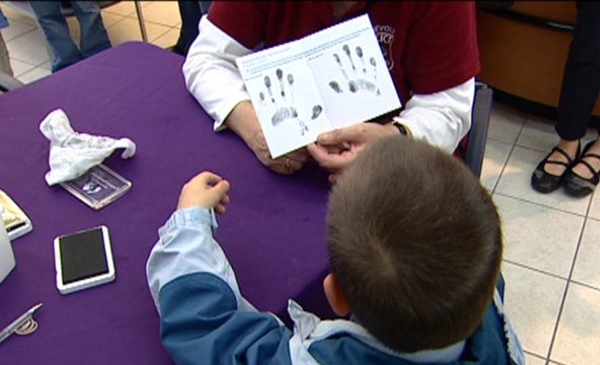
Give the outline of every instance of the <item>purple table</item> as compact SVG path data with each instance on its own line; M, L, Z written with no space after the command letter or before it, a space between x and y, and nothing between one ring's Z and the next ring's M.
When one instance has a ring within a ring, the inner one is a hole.
M46 78L0 97L0 186L20 204L33 221L34 231L12 242L18 266L0 286L0 327L5 326L28 308L39 302L45 304L35 316L40 328L33 335L22 337L14 335L0 345L0 363L6 364L171 364L170 358L160 343L158 317L146 284L145 265L150 250L157 239L157 230L172 213L182 184L201 170L211 170L227 178L232 183L231 202L227 215L221 217L217 236L237 273L242 293L260 309L274 312L289 321L285 310L287 298L295 298L307 309L324 316L331 316L321 290L321 281L327 269L325 238L325 217L328 186L326 174L312 165L293 177L280 176L262 167L244 143L231 133L213 134L210 119L186 91L181 71L182 57L145 43L128 43L109 50ZM134 159L121 160L118 151L104 163L133 182L132 190L116 202L98 211L92 210L60 187L48 187L43 178L48 169L49 143L38 129L40 121L51 111L59 107L65 110L77 132L114 137L128 137L136 142L138 149ZM55 236L101 224L109 226L117 272L116 282L64 296L56 289L52 241Z

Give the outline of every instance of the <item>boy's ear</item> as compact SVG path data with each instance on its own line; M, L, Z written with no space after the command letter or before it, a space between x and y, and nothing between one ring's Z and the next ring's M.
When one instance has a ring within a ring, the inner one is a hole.
M323 286L326 297L331 307L336 314L343 317L348 315L351 310L346 298L346 297L341 290L337 280L333 274L329 273L323 281Z

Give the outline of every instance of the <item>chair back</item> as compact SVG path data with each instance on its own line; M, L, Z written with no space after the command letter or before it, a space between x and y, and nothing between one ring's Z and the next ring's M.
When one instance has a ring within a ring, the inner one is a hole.
M464 158L465 162L473 173L479 178L480 177L487 138L492 105L493 91L490 87L485 84L480 82L476 82L475 93L472 115L472 123L471 128L468 134L468 142Z

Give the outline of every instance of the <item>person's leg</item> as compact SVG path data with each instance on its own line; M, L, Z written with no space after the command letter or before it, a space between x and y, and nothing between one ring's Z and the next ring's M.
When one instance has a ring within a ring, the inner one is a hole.
M180 30L178 39L175 45L171 47L171 50L176 53L185 56L184 43L185 45L185 32L186 26L188 22L187 15L189 5L190 5L188 1L178 0L178 8L180 16L181 22Z
M560 186L560 180L578 156L580 145L579 141L584 135L600 91L600 3L592 2L577 2L578 12L573 37L564 71L558 108L558 117L555 129L560 139L557 147L538 166L532 177L532 184L535 189L542 192L551 192ZM578 172L588 168L576 166ZM588 177L592 174L588 171L582 175Z
M199 4L202 15L207 14L209 10L210 6L212 2L213 1L199 1Z
M198 7L195 12L190 13L190 19L188 20L185 32L184 55L188 55L187 54L191 45L197 37L199 33L199 23L203 15L207 14L211 5L212 1L198 1Z
M575 140L583 137L600 92L600 4L593 2L577 2L578 9L577 20L565 69L558 110L558 119L556 130L561 139L570 140Z
M185 56L187 53L192 43L198 35L198 25L202 15L207 13L212 1L185 1L179 0L178 3L180 15L182 20L182 24L180 30L180 34L177 42L173 49L175 52Z
M0 34L0 71L5 73L11 76L14 76L11 66L9 58L8 50L6 46L5 42L1 33Z
M60 5L60 1L28 1L31 7L36 16L37 20L40 25L54 56L52 63L52 71L55 72L76 62L82 59L81 53L73 41L70 35L68 25L61 11Z
M561 94L561 103L564 99L565 106L559 110L559 119L564 117L565 123L557 125L557 131L562 138L581 137L585 134L585 129L589 122L600 93L600 3L581 1L577 3L578 13L573 40L567 64L568 76L564 80L566 91ZM596 141L587 146L581 158L572 168L572 173L566 174L565 189L569 194L577 196L585 196L593 191L598 182L598 171L600 171L600 158L592 155L600 156L600 139L596 139ZM571 122L573 126L567 127L566 122Z
M111 47L110 39L102 21L101 10L97 2L98 1L71 1L71 5L79 22L81 30L81 35L80 46L83 59L107 49Z

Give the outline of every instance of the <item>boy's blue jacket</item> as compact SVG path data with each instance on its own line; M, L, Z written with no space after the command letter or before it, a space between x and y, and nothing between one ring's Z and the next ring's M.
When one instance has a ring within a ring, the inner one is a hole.
M146 267L150 289L161 318L161 335L163 344L177 364L247 364L251 365L286 364L356 365L377 364L389 365L428 364L451 364L488 365L525 364L522 348L505 315L500 295L498 291L481 324L469 339L443 349L422 351L415 353L397 353L385 347L357 323L343 319L321 320L313 314L305 312L294 301L289 302L288 311L294 323L294 331L288 329L274 314L258 311L241 296L234 273L221 248L213 238L213 232L217 225L213 212L199 207L175 211L159 232L160 238L151 253Z

